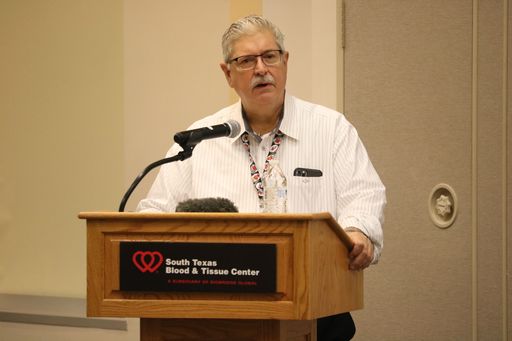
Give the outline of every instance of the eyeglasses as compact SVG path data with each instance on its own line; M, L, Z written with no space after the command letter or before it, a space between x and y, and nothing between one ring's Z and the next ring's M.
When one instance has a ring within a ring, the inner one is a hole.
M257 66L258 57L261 57L262 62L267 66L272 66L277 64L281 61L281 57L283 52L282 50L270 50L258 55L247 55L234 58L228 61L228 63L232 63L236 66L238 70L244 71L253 69Z

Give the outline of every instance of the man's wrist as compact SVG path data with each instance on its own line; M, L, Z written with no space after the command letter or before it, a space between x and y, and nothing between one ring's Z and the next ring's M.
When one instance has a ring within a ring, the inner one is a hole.
M354 227L348 227L343 229L345 230L343 231L348 232L358 232L362 234L368 238L369 239L368 235L361 230L361 229Z

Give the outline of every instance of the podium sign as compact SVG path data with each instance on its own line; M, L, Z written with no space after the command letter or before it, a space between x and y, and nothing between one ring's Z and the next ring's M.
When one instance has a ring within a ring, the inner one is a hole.
M125 291L145 291L164 292L168 291L191 292L221 292L272 293L276 292L276 244L220 243L173 242L120 242L120 290Z

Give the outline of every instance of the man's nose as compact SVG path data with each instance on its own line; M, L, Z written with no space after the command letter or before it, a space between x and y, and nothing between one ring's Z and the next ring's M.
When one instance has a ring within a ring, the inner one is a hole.
M256 64L254 70L255 73L260 74L265 74L268 70L268 69L266 65L263 61L261 56L258 56L256 60Z

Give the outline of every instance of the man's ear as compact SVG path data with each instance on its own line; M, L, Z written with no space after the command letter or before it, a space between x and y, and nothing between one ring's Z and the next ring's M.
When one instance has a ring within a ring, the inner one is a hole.
M287 51L285 51L283 55L283 61L284 65L287 65L289 57L289 52Z
M233 87L232 84L231 71L226 63L220 63L220 66L224 74L229 86L232 87Z

